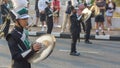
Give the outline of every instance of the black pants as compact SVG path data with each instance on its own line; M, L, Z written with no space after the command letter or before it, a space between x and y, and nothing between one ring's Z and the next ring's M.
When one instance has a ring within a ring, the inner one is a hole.
M77 40L79 37L79 33L72 33L72 38L71 49L71 53L74 52L76 53L76 46Z
M81 22L82 27L84 32L85 32L85 26L84 22Z
M53 19L52 18L49 20L47 20L47 33L50 34L51 34L53 27Z
M85 37L85 41L89 41L90 37L90 35L91 29L86 28L88 29L86 29Z
M91 16L85 23L85 41L89 41L90 37L90 33L92 28L91 20Z

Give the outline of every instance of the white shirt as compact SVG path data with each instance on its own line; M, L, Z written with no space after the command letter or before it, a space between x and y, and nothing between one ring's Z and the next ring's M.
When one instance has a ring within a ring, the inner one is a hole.
M45 9L47 6L46 1L49 1L47 0L39 0L38 3L38 8L40 12L45 10Z
M15 10L16 9L23 8L23 7L27 7L28 1L26 0L11 0L13 4Z
M77 0L71 0L73 6L77 6L78 4Z
M86 3L89 4L91 3L91 0L86 0Z
M109 3L108 6L112 8L114 7L112 3Z

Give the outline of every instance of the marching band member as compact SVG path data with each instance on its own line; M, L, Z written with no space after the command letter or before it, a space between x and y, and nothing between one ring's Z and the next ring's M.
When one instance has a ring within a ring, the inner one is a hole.
M79 37L79 35L81 31L80 21L79 18L80 14L79 13L78 15L76 10L73 6L71 7L72 15L70 17L71 27L70 25L70 30L72 38L71 49L70 55L77 56L78 56L80 55L81 54L76 51L76 46L77 40Z
M11 31L11 33L7 35L6 40L7 40L10 51L12 58L12 64L11 68L31 68L31 66L29 62L28 61L29 58L36 52L40 50L41 46L41 44L37 43L35 43L31 45L28 39L28 37L24 30L28 24L28 21L29 15L25 13L17 16L16 17L16 13L15 15L13 14L17 12L14 12L12 15L12 19L15 19L13 20L15 23L14 29Z
M30 16L28 14L28 10L26 8L28 4L26 0L20 1L22 0L12 0L13 6L14 4L14 9L10 11L12 12L10 13L11 17L15 23L14 29L6 36L6 39L8 43L9 48L12 58L12 64L11 68L31 68L31 66L29 62L28 61L29 58L36 52L40 50L41 46L41 45L42 44L38 43L31 44L28 39L28 35L25 31L26 28L28 24L28 19Z
M93 43L89 41L90 37L90 33L92 28L91 19L91 14L90 17L84 22L85 24L85 43L90 44L91 44ZM91 12L90 7L92 5L85 3L85 8L86 6L85 10L86 8L86 12L90 11L88 12ZM87 11L87 10L88 10L89 11Z
M81 14L81 13L85 8L84 4L82 3L78 5L79 10L77 12ZM85 32L85 25L83 21L81 23L83 31Z
M47 6L48 5L45 9L46 18L47 28L48 26L47 30L47 33L50 34L51 34L53 27L53 11L51 7L51 1L46 1Z

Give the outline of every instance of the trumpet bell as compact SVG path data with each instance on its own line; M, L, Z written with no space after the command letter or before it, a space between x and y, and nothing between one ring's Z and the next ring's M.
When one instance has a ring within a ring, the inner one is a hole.
M55 46L55 44L56 40L54 36L49 34L45 34L47 35L44 35L40 37L35 41L42 44L42 45L41 49L37 52L31 57L30 58L28 61L31 63L35 63L39 61L41 61L47 58L52 52Z

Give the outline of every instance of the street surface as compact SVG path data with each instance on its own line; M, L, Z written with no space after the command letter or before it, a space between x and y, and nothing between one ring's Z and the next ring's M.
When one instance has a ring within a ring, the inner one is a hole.
M83 38L80 43L77 43L77 51L81 53L81 55L79 56L73 56L69 55L71 43L71 39L57 38L56 39L56 46L52 54L45 60L38 63L32 64L32 68L120 68L120 42L118 41L112 41L96 40L90 40L94 43L92 44L85 44ZM7 43L5 40L6 39L0 39L0 68L8 68L10 66L11 62L11 57ZM34 0L30 0L31 5L30 6L30 14L33 18L33 21L30 21L34 23L35 21L35 11L33 11L34 9ZM64 10L66 9L61 9L60 20L59 24L61 25L63 22L63 18ZM106 34L115 35L115 36L120 34L119 31L111 31L110 33L106 32ZM40 27L33 27L32 26L31 31L40 31ZM36 37L30 37L30 41L33 42L38 38ZM61 31L60 28L55 29L54 27L53 32L59 32ZM64 8L65 2L63 2L67 0L61 0L62 2L62 8ZM95 34L95 30L92 30L91 34ZM65 32L69 32L68 30ZM39 23L40 25L40 22Z
M32 68L120 68L120 42L116 41L110 41L94 40L90 40L94 43L92 44L85 44L83 38L80 43L77 43L77 51L81 53L81 55L79 56L73 56L69 55L70 49L71 39L67 39L57 38L56 41L57 39L56 44L56 46L53 52L46 60L33 64L32 63ZM7 44L7 43L4 39L0 39L0 68L8 68L8 65L9 67L11 62L10 59L11 59L9 50ZM36 38L37 40L37 37L30 37L30 41L33 42L34 42Z

